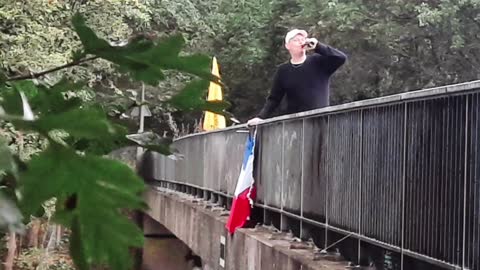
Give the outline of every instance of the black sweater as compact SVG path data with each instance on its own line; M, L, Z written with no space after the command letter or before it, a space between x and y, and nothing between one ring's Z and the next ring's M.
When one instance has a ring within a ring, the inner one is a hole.
M319 42L312 55L307 56L306 60L301 65L293 65L289 62L282 64L278 69L275 75L272 88L265 104L258 117L264 119L270 116L281 101L284 95L286 95L287 107L287 114L305 111L325 107L329 105L329 92L330 76L341 66L345 63L347 56L342 52Z

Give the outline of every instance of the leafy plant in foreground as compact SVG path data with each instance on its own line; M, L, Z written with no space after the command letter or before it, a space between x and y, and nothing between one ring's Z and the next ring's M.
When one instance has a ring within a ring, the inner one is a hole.
M140 36L132 39L124 46L113 46L107 41L98 37L86 24L82 16L77 14L72 19L73 26L83 45L83 49L74 54L72 62L43 72L8 78L0 74L0 119L12 123L17 130L36 133L48 140L48 147L24 164L10 154L6 145L0 142L0 170L5 174L0 183L15 180L13 185L9 185L11 202L17 201L25 219L35 214L46 200L56 197L55 221L71 229L70 252L78 269L90 269L94 266L108 266L112 269L130 269L132 264L129 254L129 247L141 247L143 243L142 233L120 210L146 209L141 196L144 186L143 182L127 165L103 156L116 148L128 145L142 146L166 154L172 154L168 145L169 139L155 137L155 141L129 140L127 128L109 120L104 110L97 104L84 102L74 94L85 86L64 79L52 86L32 81L46 74L101 58L114 63L120 72L127 74L133 79L153 86L165 78L163 70L175 70L199 77L187 84L184 89L162 104L182 110L208 110L224 114L228 104L224 102L207 102L204 97L209 81L221 82L210 74L210 57L203 55L182 55L181 51L184 45L184 39L178 35L159 41ZM19 223L20 215L12 202L4 209L0 208L0 225L12 226ZM17 213L7 217L4 213ZM7 200L3 194L0 200Z

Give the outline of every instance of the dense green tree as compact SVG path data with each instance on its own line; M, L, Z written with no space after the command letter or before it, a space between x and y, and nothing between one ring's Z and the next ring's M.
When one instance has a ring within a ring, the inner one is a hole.
M258 21L246 19L236 27L235 21L224 24L226 36L234 40L240 38L245 43L222 46L224 54L222 58L225 80L231 88L229 92L234 112L243 120L258 112L270 87L271 79L277 65L288 59L283 44L283 35L291 28L304 28L322 41L345 51L350 56L347 64L339 70L333 79L331 102L335 104L425 88L473 80L478 78L476 67L480 59L479 42L480 10L479 1L472 0L462 1L421 1L397 0L378 2L365 1L325 0L312 1L302 0L275 0L266 5L259 5L255 12L247 9L243 15L231 15L240 18L258 15L259 18L267 18L258 25L251 25ZM236 34L239 29L249 29L249 35ZM255 62L251 64L245 61L252 56L256 56ZM266 53L254 54L248 50L260 50Z
M124 42L131 34L150 33L160 36L177 32L182 32L187 42L187 50L191 52L202 52L217 56L224 81L229 88L224 90L232 106L233 113L241 120L246 120L260 109L269 90L272 76L277 66L288 58L283 47L283 36L288 29L295 27L305 28L322 41L344 50L349 56L349 62L336 74L332 87L332 100L333 104L435 86L477 79L476 67L479 61L479 0L444 0L430 1L390 0L381 2L334 0L309 1L305 0L237 1L227 0L211 1L189 0L179 2L171 0L115 1L54 1L21 1L5 0L0 4L1 48L2 64L16 74L38 70L64 63L79 45L67 22L73 11L85 12L89 24L98 29L100 34L112 42ZM97 99L106 100L110 104L128 106L140 86L122 79L105 61L100 61L71 69L67 74L88 79L96 90ZM183 77L175 73L156 87L147 87L147 97L153 104L183 86ZM164 120L169 118L165 109L153 108L156 117L149 120L146 124L163 129L171 129ZM173 118L178 125L200 118L201 113L188 117L184 114L175 114ZM32 48L42 53L40 58L30 53Z
M350 61L337 78L335 85L336 93L335 100L339 102L378 96L429 87L472 80L479 77L474 67L478 64L480 53L478 45L479 37L477 33L479 29L479 1L452 1L448 0L436 1L385 1L377 3L358 0L356 1L299 1L302 7L302 20L309 25L311 30L326 41L346 50L350 57Z

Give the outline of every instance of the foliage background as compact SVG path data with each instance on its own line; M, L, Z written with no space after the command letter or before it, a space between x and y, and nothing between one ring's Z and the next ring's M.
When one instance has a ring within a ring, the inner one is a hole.
M240 121L245 121L259 111L269 90L272 78L277 66L288 59L282 43L284 35L290 28L304 28L323 42L343 50L349 57L348 63L337 72L333 80L331 102L335 104L402 92L478 79L478 67L480 63L480 0L393 0L377 1L353 0L162 0L0 0L0 69L6 71L9 77L34 73L68 63L82 46L70 23L73 15L78 12L85 15L87 22L101 37L116 45L125 44L138 36L160 38L180 33L186 40L186 52L215 55L220 62L223 81L228 87L225 91L226 99L232 103L231 111ZM113 121L119 121L122 114L128 114L139 99L140 84L119 73L109 61L99 59L41 77L41 82L53 84L63 77L76 81L87 81L86 87L74 94L87 104L98 102ZM202 113L178 112L163 103L181 89L192 76L169 70L167 79L154 86L146 86L146 97L153 115L146 122L146 129L151 129L162 135L179 135L195 131ZM20 131L8 122L0 122L0 134L14 154L22 161L29 161L32 155L46 149L48 143L37 134ZM138 127L135 119L123 120L133 132Z
M86 14L88 23L104 37L113 42L122 43L132 35L148 33L160 36L180 32L186 37L188 50L216 55L219 60L224 81L229 87L226 91L227 98L233 103L232 112L242 121L254 115L260 109L268 92L275 67L287 59L282 43L284 32L293 27L303 27L324 42L341 49L349 55L349 61L337 74L333 82L331 99L334 104L453 83L478 79L477 67L480 62L479 29L480 25L479 0L389 0L378 2L359 0L278 0L242 1L224 0L212 1L190 0L177 1L169 0L93 0L89 1L33 0L28 1L2 0L0 7L0 58L4 67L8 67L12 74L37 71L65 63L80 44L70 27L69 20L74 12L79 11ZM125 104L138 92L139 85L126 81L102 60L69 70L67 75L77 78L87 79L96 91L96 98L106 103ZM184 78L177 74L158 86L147 88L147 98L154 103L180 87ZM149 127L171 132L172 128L166 109L152 108L156 116L146 122ZM176 126L191 124L194 119L199 119L201 115L173 114Z

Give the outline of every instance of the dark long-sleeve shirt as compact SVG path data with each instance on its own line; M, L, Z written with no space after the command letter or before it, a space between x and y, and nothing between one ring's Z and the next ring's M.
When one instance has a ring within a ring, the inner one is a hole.
M286 94L287 108L287 114L311 110L324 107L329 106L329 87L331 75L341 66L345 63L347 56L342 52L324 44L318 43L313 54L308 56L302 64L294 65L289 62L282 64L278 69L275 75L272 88L265 104L258 117L264 119L269 117L281 101Z

